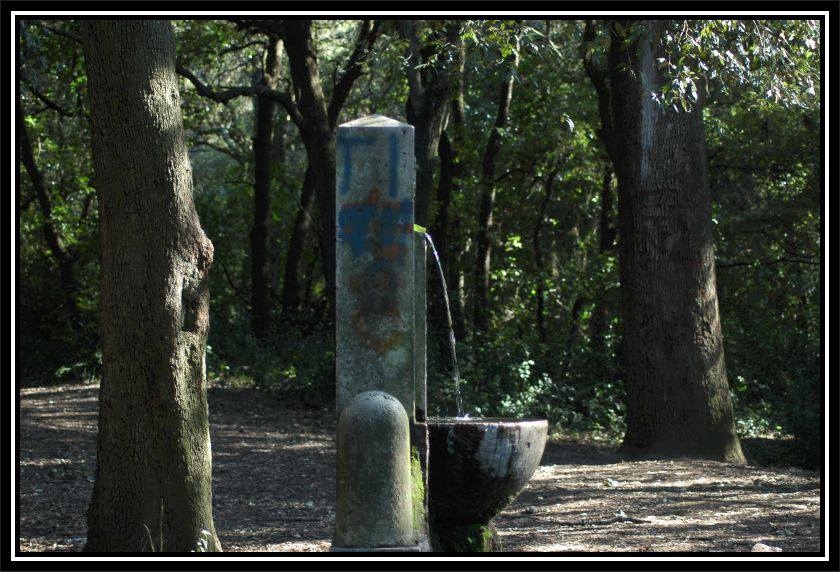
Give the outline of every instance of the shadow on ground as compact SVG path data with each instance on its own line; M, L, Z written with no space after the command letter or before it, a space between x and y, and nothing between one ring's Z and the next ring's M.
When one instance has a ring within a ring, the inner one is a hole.
M758 541L789 552L818 552L820 548L820 477L814 472L788 467L740 466L691 460L622 462L608 446L559 440L548 445L541 464L528 487L497 520L505 550L566 552L747 551ZM214 487L214 520L224 550L230 551L307 552L329 550L335 521L334 442L333 410L290 408L278 399L250 389L214 388L209 391ZM20 390L19 509L20 551L65 551L82 549L86 533L85 514L91 491L95 464L97 385L78 385L52 388L25 388Z

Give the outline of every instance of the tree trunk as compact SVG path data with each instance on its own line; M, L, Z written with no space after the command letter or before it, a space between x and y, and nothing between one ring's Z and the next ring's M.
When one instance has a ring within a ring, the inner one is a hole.
M448 136L444 131L440 139L439 145L440 169L438 186L436 195L437 209L437 215L430 229L441 258L441 263L445 273L448 269L449 249L448 237L450 218L449 213L452 202L452 195L456 188L456 171L457 167L455 163L456 153Z
M438 142L437 154L433 157L426 153L424 158L417 158L417 164L422 165L421 161L439 162L439 175L436 196L437 214L430 226L430 234L433 238L439 255L446 284L440 287L447 289L454 334L458 340L464 338L463 315L457 288L457 272L453 272L458 245L450 242L450 210L454 195L459 192L463 170L455 143L462 145L464 120L463 98L465 55L465 46L460 37L460 22L446 22L446 36L451 48L452 60L444 64L449 68L443 75L434 77L439 86L432 87L438 95L427 97L426 106L437 109L441 112L440 120L444 119L445 106L437 106L441 97L450 97L449 105L452 122L453 140L447 135L443 121L437 126L429 124L426 128ZM433 336L438 340L440 355L447 355L450 351L446 308L441 296L429 297L430 326L442 334ZM426 176L422 185L432 185L432 176ZM418 197L420 193L420 180L418 176ZM432 282L436 281L432 270ZM427 217L427 207L423 213ZM438 289L431 286L433 292Z
M274 125L274 101L264 94L255 97L255 135L253 141L254 165L254 219L250 235L251 251L251 329L254 336L259 339L266 339L270 333L271 321L271 278L269 248L269 225L271 216L272 146L272 133ZM280 40L272 40L268 49L262 83L270 89L274 87L273 83L277 73L277 45Z
M318 239L327 287L327 312L330 316L335 300L335 130L338 117L355 81L363 74L365 64L378 34L379 24L367 19L360 23L356 40L341 77L333 87L331 99L327 104L321 83L317 53L311 32L312 20L285 20L283 24L283 41L286 48L294 90L298 95L297 107L302 118L299 129L307 154L308 165L299 209L289 247L284 280L283 306L285 313L297 306L300 291L298 274L302 251L311 218L310 207L313 197L317 202L320 217Z
M614 200L614 194L612 184L613 169L611 164L608 160L605 164L600 195L600 209L598 230L599 236L599 254L603 255L614 250L616 231L612 222L612 212ZM601 352L604 348L605 336L609 327L610 319L610 311L607 301L607 292L603 286L596 292L595 305L590 321L590 335L592 346L596 351Z
M493 213L496 193L495 176L496 158L502 146L501 130L506 124L511 102L514 77L512 72L518 63L518 52L507 62L510 67L505 73L505 79L499 84L497 115L482 157L481 197L479 217L479 226L476 242L476 259L474 273L474 287L473 316L474 328L478 331L485 331L489 328L490 314L489 295L490 283L489 279L493 236Z
M329 309L334 307L335 281L335 258L334 254L335 232L335 134L329 120L327 104L320 81L318 59L311 33L312 20L289 20L285 22L283 39L290 65L290 71L295 91L299 94L298 107L304 119L301 135L307 153L308 163L312 171L312 181L319 212L319 242L327 285Z
M82 25L91 100L92 144L100 210L102 374L100 390L96 475L88 517L87 551L191 551L206 529L210 550L220 550L212 519L211 456L206 393L205 350L208 327L208 274L214 247L202 231L192 198L192 176L183 131L175 63L175 40L168 21L84 21Z
M599 138L604 145L607 155L600 196L599 241L599 254L614 250L616 230L612 222L612 211L614 200L614 194L612 186L613 162L620 160L614 142L611 103L610 80L606 66L600 65L592 58L592 51L596 38L595 23L589 19L584 26L581 55L585 70L590 79L597 94L598 110L601 125L598 131ZM598 353L604 350L604 338L609 326L610 314L606 300L607 292L602 288L596 295L595 305L590 322L590 330L592 346Z
M464 267L468 264L464 263L465 255L460 246L463 242L464 233L460 216L456 215L453 220L449 241L450 245L450 254L447 281L450 286L452 295L450 299L454 331L456 340L466 339L468 331L467 326L467 315L468 315L465 274Z
M545 323L545 288L546 284L545 271L545 259L542 244L542 231L549 206L553 197L553 192L556 176L560 169L560 161L548 175L545 182L545 192L540 204L539 213L534 228L532 239L535 266L534 273L536 280L536 307L535 314L538 336L541 343L547 343L547 331Z
M623 356L627 395L627 430L622 447L624 454L658 456L687 455L734 462L745 462L735 429L724 362L723 340L718 310L706 151L699 103L689 112L675 110L652 99L651 89L658 91L662 81L655 58L663 56L660 45L666 22L662 21L629 22L613 31L609 60L615 147L623 150L615 164L619 183L619 263L624 341ZM626 48L620 31L639 24L651 33L643 34Z
M424 227L428 225L428 212L434 186L434 176L438 168L439 157L438 152L440 138L446 122L450 95L450 66L444 54L439 57L438 50L430 43L420 48L417 20L403 22L402 31L409 41L407 57L407 66L409 93L406 104L406 114L408 122L415 127L415 155L417 170L415 196L415 222ZM458 22L448 22L447 27L447 46L457 49L457 43L460 39ZM434 29L431 41L434 41L438 35ZM443 59L447 63L439 64L438 59ZM458 64L457 59L452 58L456 68Z
M274 164L281 165L285 165L286 161L286 131L288 120L288 114L281 110L275 121L272 145L272 160Z
M284 315L288 315L298 309L300 302L300 294L301 290L299 278L299 269L304 248L306 236L311 225L311 218L312 205L315 193L314 178L312 165L308 165L305 172L301 195L300 204L295 219L287 253L282 296L282 306Z
M450 41L457 42L456 63L453 67L454 71L452 100L450 106L453 130L451 153L445 160L451 165L452 187L447 204L451 204L455 197L460 191L462 183L467 174L465 162L461 159L459 154L464 147L466 117L465 112L465 81L466 45L459 35L457 39L450 37ZM451 233L448 217L450 208L446 207L447 218L446 222L447 228L445 242L448 246L445 250L446 264L445 269L450 292L451 307L455 337L460 340L465 339L467 334L466 316L467 312L464 293L463 253L462 246L462 221L457 211L451 225Z

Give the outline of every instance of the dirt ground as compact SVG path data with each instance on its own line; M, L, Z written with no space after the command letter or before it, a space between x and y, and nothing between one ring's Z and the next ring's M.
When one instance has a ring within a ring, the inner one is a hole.
M691 460L622 462L606 445L551 441L530 484L496 521L505 551L592 552L721 552L749 552L758 542L788 552L820 552L820 475L793 467L741 466ZM253 390L212 388L209 393L214 470L214 522L225 551L310 552L329 550L335 518L334 421L331 411L293 408ZM86 531L85 514L93 483L98 385L77 385L45 388L20 389L19 440L19 542L21 551L78 551L84 544Z

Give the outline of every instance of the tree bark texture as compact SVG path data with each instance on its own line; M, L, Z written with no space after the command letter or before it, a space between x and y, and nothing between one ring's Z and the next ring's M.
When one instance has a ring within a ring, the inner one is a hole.
M493 238L493 212L495 204L496 186L495 182L496 160L502 146L501 130L506 125L511 103L514 79L513 70L518 64L518 52L506 62L509 66L498 89L497 112L495 122L491 130L482 158L481 195L478 231L476 239L476 259L474 273L473 321L475 330L484 332L489 328L490 316L490 305L489 301L491 253Z
M267 339L271 328L271 274L269 248L269 230L271 215L271 192L273 152L272 147L272 133L274 126L274 101L266 95L258 95L255 99L255 134L253 140L254 166L254 219L250 235L251 251L251 329L254 336L259 339ZM279 40L272 40L267 50L265 67L262 80L263 85L270 89L274 89L274 79L277 75L278 68L277 47Z
M656 58L662 56L660 44L666 21L627 22L613 30L610 53L611 109L616 148L624 150L615 163L619 184L619 263L623 328L623 357L627 394L627 430L621 450L627 454L657 456L685 455L735 462L745 462L735 429L724 360L723 339L718 309L706 150L699 102L690 112L677 111L654 100L650 91L659 92L662 83ZM647 30L626 48L620 31L638 25Z
M85 21L82 26L91 101L92 143L100 209L102 374L100 389L96 476L88 517L87 551L191 551L206 529L210 550L220 550L212 519L211 454L206 393L205 350L208 327L208 274L214 247L202 231L192 198L192 175L184 139L175 64L175 41L168 21Z

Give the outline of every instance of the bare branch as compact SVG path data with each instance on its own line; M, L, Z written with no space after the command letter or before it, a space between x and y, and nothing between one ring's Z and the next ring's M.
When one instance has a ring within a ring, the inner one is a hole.
M292 120L298 128L302 128L304 123L304 119L297 106L288 92L284 92L268 89L263 86L258 86L259 95L264 95L281 104L290 116Z
M195 146L202 146L212 150L216 151L232 158L238 162L242 163L243 161L242 155L238 153L225 146L219 145L211 142L207 140L195 141Z
M295 124L300 127L303 123L303 118L291 97L288 93L270 89L263 85L257 84L249 86L239 86L227 88L216 91L200 81L194 73L179 64L176 68L177 73L191 82L195 87L199 95L225 105L231 100L238 97L259 95L267 97L281 104L286 110Z
M412 104L415 108L415 114L419 114L417 107L423 98L425 91L423 84L419 67L420 63L420 53L419 40L417 32L417 22L413 20L399 22L399 29L402 36L409 41L407 57L408 65L407 78L409 85L411 94L417 96L411 98Z
M44 22L38 20L38 24L44 29L53 34L69 39L74 42L80 44L83 42L80 36L71 32L66 31L59 28L54 28L45 24Z
M380 29L380 21L364 20L360 25L354 48L349 58L344 72L340 78L334 82L334 88L328 108L328 118L330 127L334 128L340 111L343 107L355 81L363 74L364 64L372 50Z
M820 265L820 261L810 259L781 257L776 259L757 260L747 261L721 261L716 263L716 268L720 269L738 267L763 266L772 266L778 264L793 264Z
M36 87L26 80L22 80L23 85L39 100L43 103L50 109L57 112L60 115L64 117L83 117L83 114L69 111L48 97L37 89Z
M220 262L220 264L224 274L236 297L250 310L250 304L247 298L237 286L224 263Z
M247 30L253 32L263 33L273 37L282 37L285 29L284 20L265 20L247 19L243 20L231 19L230 21L236 25L239 30Z
M198 93L202 96L222 104L226 104L232 99L242 96L253 96L256 92L256 86L244 86L229 88L219 91L215 91L202 82L189 70L179 64L176 68L177 73L188 80L195 86Z
M38 196L34 193L28 196L20 205L19 209L20 211L24 211L29 208L29 207L34 201L37 197Z

